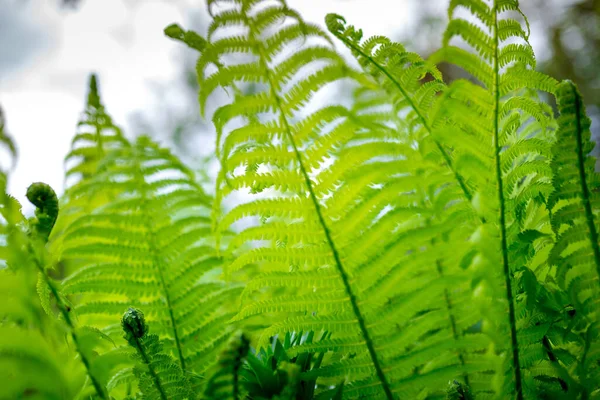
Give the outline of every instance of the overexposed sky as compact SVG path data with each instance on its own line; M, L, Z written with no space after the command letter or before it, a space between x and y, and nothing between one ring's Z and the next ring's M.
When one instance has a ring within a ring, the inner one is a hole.
M117 124L131 131L131 113L156 112L156 96L152 85L167 85L181 73L180 65L183 46L164 37L162 29L173 21L188 27L201 15L205 15L205 1L199 0L83 0L75 12L60 8L57 0L0 0L0 104L4 110L7 123L6 128L16 141L19 152L17 167L10 173L9 192L19 199L27 211L32 211L24 196L27 186L34 181L44 181L62 193L64 171L63 160L69 149L84 102L88 74L93 71L99 74L101 94L105 105ZM363 28L368 35L377 34L394 35L407 29L405 22L412 13L410 2L390 0L290 0L288 4L301 12L306 20L322 24L325 15L330 12L342 13L350 22ZM376 8L390 10L385 13L373 12Z

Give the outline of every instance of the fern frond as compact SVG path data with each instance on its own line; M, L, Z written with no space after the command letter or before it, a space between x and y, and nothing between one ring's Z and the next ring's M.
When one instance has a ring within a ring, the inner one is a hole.
M46 244L58 215L58 199L55 192L49 185L42 183L34 183L27 189L27 198L36 206L35 217L30 222L33 235L32 241L28 244L27 249L30 254L30 263L34 265L39 273L41 282L48 289L44 293L52 297L66 325L72 340L97 394L100 398L109 399L104 385L94 373L90 356L90 347L83 344L80 339L79 332L72 319L70 313L71 309L55 281L48 275L47 266L49 264L48 257L44 251L38 248L42 244ZM42 299L42 304L46 303L47 299Z
M97 171L98 165L104 155L126 143L120 129L114 125L111 118L106 112L100 97L97 78L95 74L91 74L89 80L89 87L86 107L78 124L78 131L72 140L71 151L66 155L65 162L67 163L66 174L67 179L83 180L89 178Z
M121 324L125 333L124 337L127 341L136 351L136 357L144 367L134 367L134 373L138 377L140 390L144 399L157 399L166 400L176 398L188 399L194 397L190 384L184 375L179 365L168 355L162 352L162 346L157 335L149 334L143 313L139 309L129 308L122 317Z
M260 272L250 281L243 298L246 304L235 319L253 319L270 326L261 333L259 344L266 344L270 336L291 332L326 329L333 338L313 346L324 354L342 350L345 359L325 356L322 366L310 372L310 377L325 385L339 385L342 380L362 394L391 399L409 389L418 391L428 387L440 394L447 382L447 374L461 378L465 372L484 373L478 354L490 344L473 340L474 346L443 345L450 337L463 344L472 338L462 334L477 321L478 310L473 310L466 299L469 281L458 269L460 255L451 253L452 244L465 242L464 230L448 231L460 221L473 221L472 213L460 199L463 194L452 173L432 154L432 142L416 145L424 133L398 122L407 132L394 133L384 121L398 121L399 115L353 111L336 104L296 113L286 104L291 97L281 87L278 66L297 61L283 50L274 57L269 53L269 40L261 42L262 32L251 2L242 2L216 14L245 27L249 35L221 38L211 43L222 57L234 48L251 54L247 76L261 88L258 93L244 96L237 94L231 103L217 109L213 119L220 133L217 138L222 166L219 195L225 197L243 188L262 197L242 202L217 220L223 229L237 222L257 220L234 237L229 246L235 257L230 274L255 264ZM236 85L246 70L236 64L233 70L223 63L211 76L203 68L216 58L207 49L198 61L200 86L220 75L219 87ZM435 92L410 87L416 92L416 100L423 108ZM307 37L303 54L336 54L313 45ZM404 356L422 378L415 380L411 368L395 368L395 361ZM321 90L321 84L306 78L308 92ZM434 363L417 356L424 353L443 355ZM253 120L236 118L249 112L266 112ZM405 344L421 339L425 341L419 352ZM462 359L463 366L452 370L449 366L461 365L461 351L478 361ZM373 88L373 81L357 77L363 87ZM367 388L358 382L375 375ZM435 254L423 250L434 247L443 251ZM289 22L303 26L304 22L294 17ZM431 315L432 324L416 323L424 320ZM304 76L299 69L294 79L302 80ZM327 279L314 282L320 274ZM287 12L278 17L286 22ZM337 75L321 75L328 80ZM451 315L465 315L459 320Z
M535 71L535 57L528 42L529 26L525 17L525 26L515 19L523 17L516 0L495 0L491 4L477 0L457 0L451 2L449 9L450 22L444 37L444 47L430 58L432 62L448 61L460 67L473 76L474 81L458 80L452 83L437 106L436 120L445 121L451 128L438 130L441 141L451 147L456 167L475 187L474 206L488 223L481 227L473 237L473 244L479 255L472 259L470 268L488 272L479 285L490 291L486 295L502 301L503 306L494 310L499 315L507 315L502 323L493 327L510 335L510 343L501 343L499 335L494 339L499 354L510 355L510 373L504 383L496 385L494 389L498 394L513 393L520 399L535 392L535 385L524 384L524 377L531 373L523 359L529 346L542 349L541 335L531 344L524 338L520 339L518 331L528 323L524 315L520 315L522 295L516 288L515 274L522 266L530 264L530 258L519 253L527 243L520 243L528 216L545 210L544 203L552 191L551 150L554 129L551 109L537 99L536 89L554 93L557 81ZM458 16L458 9L469 12L473 17L473 23ZM465 43L461 48L455 45L457 37ZM538 318L551 318L542 312ZM495 265L503 265L499 271Z
M129 145L120 128L113 123L102 102L100 95L98 79L95 74L90 74L89 83L85 109L79 121L77 131L72 141L71 148L65 159L65 192L61 199L61 212L50 240L49 247L51 252L60 251L61 245L60 241L66 228L75 219L111 201L117 194L119 186L106 186L87 196L77 196L72 192L77 190L78 186L83 185L96 174L104 157L111 153ZM65 265L66 274L78 267L74 265Z
M239 14L237 20L247 28L247 36L233 36L214 41L209 49L202 54L198 63L198 74L201 87L212 79L217 79L216 83L206 87L229 86L238 79L223 66L210 76L206 77L205 66L214 60L234 50L249 53L254 60L244 69L239 67L240 76L245 76L246 70L252 72L249 76L266 85L265 90L253 95L235 98L234 102L218 109L213 119L218 132L217 147L221 147L224 126L236 117L255 113L270 112L274 114L273 126L278 128L276 135L282 142L281 146L273 147L264 142L256 144L252 138L248 142L230 143L237 136L232 133L225 137L225 146L234 149L230 154L223 154L221 175L232 188L245 177L233 175L229 161L239 152L248 153L248 146L266 151L265 157L257 161L275 172L271 177L276 178L278 170L289 176L293 186L284 185L266 174L258 174L247 168L246 177L253 179L266 178L264 183L253 184L253 191L259 192L274 186L283 192L292 194L304 192L309 200L304 206L313 211L305 217L308 230L299 224L300 231L294 232L293 227L286 228L291 234L278 239L287 246L296 243L309 242L320 237L329 253L334 267L340 275L344 290L337 302L355 315L360 332L366 339L366 349L387 398L393 398L375 351L352 287L327 223L310 175L319 165L309 152L320 147L319 142L323 141L323 156L334 149L336 144L345 141L352 132L352 122L338 121L346 126L318 136L312 135L304 138L298 135L301 125L294 123L296 111L305 107L310 97L327 84L348 77L361 78L345 66L342 59L334 51L324 51L312 44L306 47L305 54L314 54L321 62L317 71L309 75L302 74L302 58L284 57L286 46L298 39L306 41L313 37L329 42L328 38L316 26L308 24L295 16L291 17L292 25L281 25L271 32L266 29L275 21L285 20L291 13L274 11L269 8L251 11L256 4L244 1L240 5L216 15L215 21L219 21L221 15ZM235 238L238 243L261 238L275 240L279 232L272 223L264 226L249 229ZM305 304L289 302L291 309L304 310L318 302L309 297ZM245 212L264 213L265 209L257 204ZM267 304L256 303L253 307L256 311L270 309ZM293 81L292 77L298 80L292 89L286 91L286 85ZM277 298L270 303L277 308L283 299ZM336 308L334 303L322 309L330 312ZM262 125L259 120L255 121L249 120L250 125ZM270 35L263 42L258 39L265 35ZM207 98L210 92L205 92L200 98ZM283 57L284 61L278 62L274 60Z
M201 371L211 365L210 358L227 339L229 332L226 321L233 316L231 309L242 288L225 284L217 278L221 262L211 241L209 219L210 199L195 180L193 173L168 151L143 136L137 142L105 156L96 175L71 190L72 198L83 198L99 191L108 184L119 188L117 196L105 205L75 219L61 234L60 259L79 267L62 282L64 292L77 298L75 310L81 318L91 325L101 328L108 327L124 307L144 308L150 324L157 333L167 339L167 351L173 351L183 371Z
M396 113L404 116L405 123L414 129L418 126L422 127L433 141L444 162L452 172L467 201L471 201L472 194L463 177L456 171L449 153L441 144L438 138L432 134L431 118L426 111L432 108L434 101L445 88L441 74L435 65L424 60L417 54L408 52L401 44L391 41L385 37L372 37L361 43L362 35L362 30L358 30L353 26L345 26L345 19L339 15L329 14L326 18L326 23L329 30L351 50L365 70L378 81L379 85L389 94ZM428 76L433 77L431 81L421 85L422 80Z
M577 329L580 335L581 357L578 357L577 375L583 388L585 399L594 388L594 384L600 375L599 360L600 339L598 335L598 326L600 315L600 249L599 245L597 211L599 205L597 197L599 186L598 175L595 171L595 158L588 156L594 147L589 129L591 122L586 115L581 96L573 83L567 80L559 85L557 94L560 116L558 121L557 140L553 147L554 157L552 161L554 191L548 201L552 211L552 223L557 239L556 243L551 253L549 262L557 268L556 274L558 283L562 289L566 291L576 311L581 327Z

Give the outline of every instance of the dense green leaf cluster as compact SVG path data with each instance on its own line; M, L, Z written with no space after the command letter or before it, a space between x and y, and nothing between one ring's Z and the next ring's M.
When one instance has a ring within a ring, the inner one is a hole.
M337 14L325 18L328 32L308 22L282 0L208 0L211 23L205 36L171 24L164 33L197 51L200 113L211 117L216 131L216 156L220 164L214 194L206 193L194 172L168 150L144 136L130 141L114 124L101 102L96 76L91 76L86 107L66 161L67 191L59 200L49 185L34 183L26 195L36 207L35 216L26 220L17 201L6 193L6 173L0 174L0 284L5 300L0 308L0 375L7 378L0 388L0 398L233 399L600 399L600 306L599 179L591 153L590 123L576 86L539 73L529 39L529 25L516 0L449 0L449 21L441 49L426 60L385 37L367 37ZM447 83L436 65L444 61L464 69L466 78ZM346 60L336 49L336 43L346 46L359 64ZM13 142L0 129L0 138L15 156ZM558 113L544 99L557 98ZM349 96L330 96L336 89Z

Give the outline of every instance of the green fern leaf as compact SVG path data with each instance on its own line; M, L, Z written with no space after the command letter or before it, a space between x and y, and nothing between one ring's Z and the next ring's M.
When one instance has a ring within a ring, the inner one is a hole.
M598 239L597 202L598 176L595 171L595 158L588 156L595 144L590 140L590 120L586 115L581 96L572 82L566 81L560 84L557 93L560 115L556 142L553 148L554 157L552 163L555 190L550 197L549 206L552 210L552 224L557 237L557 241L550 255L550 262L557 267L557 281L561 288L566 291L576 311L576 316L582 326L578 330L581 337L579 344L577 375L583 391L582 398L589 397L600 377L598 324L600 313L598 302L600 295L600 251Z
M260 273L251 280L242 296L245 304L235 320L251 319L270 326L259 337L259 344L266 344L270 336L291 332L328 330L333 339L310 345L307 350L328 353L340 350L345 357L326 356L322 366L309 374L324 386L344 384L344 394L391 398L431 388L431 393L442 394L448 379L490 368L456 354L465 352L477 359L488 344L483 336L461 339L461 335L479 319L467 302L469 279L458 268L461 254L452 254L453 243L464 242L464 231L449 232L461 220L473 221L473 213L455 201L464 195L451 172L440 167L438 158L431 158L432 148L414 146L423 133L395 134L381 122L386 118L397 121L398 115L354 113L338 104L304 112L306 104L297 113L295 95L285 89L297 80L305 96L319 92L324 83L341 79L327 72L305 75L294 55L287 54L284 44L291 45L301 30L308 37L322 37L282 6L278 12L268 7L255 12L253 2L242 2L216 14L214 24L243 25L248 35L221 38L224 32L214 29L220 38L210 44L198 62L200 88L231 87L248 78L262 89L257 93L233 98L233 102L216 109L213 119L219 133L217 140L222 167L218 184L219 196L223 198L243 190L262 195L234 207L222 217L215 211L220 229L254 218L261 223L247 227L232 239L229 248L235 257L228 271L232 274L256 265ZM324 50L321 45L308 44L295 52L311 60L325 58L324 66L342 62L332 50ZM252 54L247 69L237 64L232 70L219 60L234 49ZM373 88L373 82L344 67L352 78L365 87ZM263 17L271 21L290 21L293 26L273 24L269 31L262 25ZM464 314L462 320L454 319L456 343L444 344L453 337L451 313ZM423 339L420 349L401 344ZM265 113L257 118L237 118L254 112ZM443 294L451 287L456 289L451 301ZM433 363L424 355L444 354ZM433 246L441 252L434 254L421 250ZM207 72L211 63L217 68L213 74ZM455 299L454 310L449 314L448 307ZM427 93L417 94L426 103ZM413 155L419 162L407 162ZM395 365L404 357L407 363Z
M96 75L92 74L89 79L89 87L86 108L83 113L83 117L78 124L78 131L72 141L72 148L64 160L67 164L66 173L66 178L71 179L71 183L91 177L96 171L102 157L113 149L118 148L127 142L118 127L114 125L110 116L106 113L99 94L98 81Z
M72 190L73 198L83 198L90 193L96 193L109 182L121 193L110 202L88 214L75 219L65 230L61 238L60 257L63 262L77 265L77 269L62 282L65 293L77 297L75 310L80 317L91 325L103 328L109 327L124 307L145 308L149 323L158 334L167 338L166 348L176 356L182 369L200 372L211 365L211 357L228 338L229 332L226 323L233 315L230 309L241 290L234 285L226 285L217 278L221 261L217 256L210 238L210 225L207 216L210 209L210 199L195 181L193 173L180 163L177 158L143 136L134 144L106 156L100 165L98 174Z
M526 357L528 346L541 349L541 335L533 342L520 337L519 330L525 330L529 320L524 317L520 303L523 295L516 288L515 274L520 267L530 263L530 258L523 259L519 249L520 233L525 230L527 216L545 209L544 203L552 189L552 172L550 166L553 127L551 109L539 101L534 91L541 90L553 93L556 89L556 81L534 71L535 59L528 41L529 31L527 20L525 28L515 19L522 16L516 0L494 1L490 4L477 0L452 0L449 9L450 22L444 37L444 47L430 58L432 62L447 61L459 66L472 75L476 82L461 80L453 82L438 105L440 113L435 118L447 118L456 124L451 128L436 131L441 141L452 148L456 166L475 188L473 204L485 221L491 222L480 227L472 242L480 255L472 259L470 268L477 274L487 274L476 280L485 295L501 300L504 305L489 313L499 315L489 331L504 331L512 339L507 344L499 335L494 338L499 354L505 352L511 373L502 383L497 383L493 390L499 394L514 393L518 399L536 393L536 382L528 378ZM468 10L479 23L475 24L457 16L460 8ZM462 48L456 47L453 40L458 37L468 45ZM500 322L500 315L508 315L508 319ZM495 265L502 265L502 271L496 269ZM503 374L504 366L498 373Z
M193 398L190 384L185 377L179 365L168 355L162 352L162 346L157 335L149 334L143 313L139 309L129 308L122 317L121 324L125 333L124 337L127 341L136 351L136 357L144 367L134 367L134 372L139 380L139 387L142 394L142 398L150 400L154 399L165 400L176 398L186 399Z

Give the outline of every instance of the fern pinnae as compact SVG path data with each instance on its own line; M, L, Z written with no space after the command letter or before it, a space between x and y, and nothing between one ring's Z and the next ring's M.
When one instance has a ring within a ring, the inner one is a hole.
M67 180L77 176L80 182L85 180L94 174L104 156L114 150L127 145L127 141L118 127L112 123L112 118L107 113L100 97L98 76L91 74L89 78L86 107L78 124L78 130L71 142L71 149L65 158L66 170L65 176ZM68 188L74 184L67 184Z
M453 339L458 342L460 336L457 327L456 318L449 290L446 287L444 290L444 298L450 323ZM436 265L438 273L440 277L444 277L443 270L443 266L441 260L436 260ZM458 350L457 353L460 363L464 368L466 364L464 356L460 350ZM469 378L468 373L464 373L463 377L467 386L469 385ZM434 243L431 244L434 245Z
M217 275L222 262L215 254L208 215L212 201L195 180L194 174L169 152L143 136L133 143L127 142L105 154L99 162L96 174L69 189L68 205L73 201L91 197L109 187L114 196L85 215L75 215L58 238L60 259L74 266L75 271L62 282L65 293L78 296L76 310L79 316L97 327L105 327L128 306L144 308L150 323L160 335L167 338L166 347L176 356L180 368L186 373L201 372L211 364L210 355L218 351L229 335L229 327L224 323L232 317L233 300L242 290L236 285L225 285ZM199 332L203 332L203 340L197 340ZM199 302L195 295L203 296Z
M586 222L589 232L589 239L593 252L598 280L600 285L600 246L598 238L598 233L592 208L592 194L590 188L590 178L587 171L586 164L584 129L582 122L587 118L583 107L582 99L575 86L572 82L568 81L562 84L559 88L559 100L564 102L562 105L564 113L572 112L575 120L575 134L577 161L577 167L579 174L579 180L581 187L581 198L584 206ZM572 98L574 110L566 109L569 105L567 102L569 98Z
M449 107L453 112L442 112L457 124L449 132L440 131L442 138L451 146L462 172L470 178L478 191L473 203L478 212L489 215L489 219L497 222L497 256L490 252L486 262L491 268L497 263L503 266L497 280L502 279L502 298L507 302L508 320L505 326L510 333L510 346L506 345L506 353L511 355L511 391L515 392L518 399L523 399L535 383L526 388L523 382L527 373L522 364L518 340L519 318L516 311L518 300L515 289L516 260L520 255L509 248L509 243L519 242L519 222L526 206L532 201L539 205L551 192L551 172L549 168L551 135L545 133L546 125L551 119L549 108L535 99L536 95L522 89L554 91L557 82L535 71L535 58L528 42L529 28L523 29L520 23L509 17L501 19L499 15L508 10L522 15L516 0L493 1L491 5L479 0L455 0L450 3L448 28L444 36L444 47L430 58L433 62L448 61L462 68L476 79L475 83L465 80L456 80L442 96L451 101L439 101L440 107ZM454 15L459 7L466 8L481 24L474 24ZM449 42L455 37L461 37L470 49L458 48ZM496 230L489 224L484 224L478 232ZM485 177L494 183L494 189L487 191ZM507 389L496 387L498 395ZM517 40L520 44L506 43L507 40ZM491 206L482 203L486 197ZM479 249L484 250L486 245L480 244Z
M346 28L344 18L334 14L329 14L326 18L326 23L329 30L349 48L358 57L361 64L369 64L385 77L392 85L393 89L400 93L401 97L409 109L416 114L417 120L433 140L446 165L452 172L456 181L459 185L466 200L470 203L472 199L472 195L463 178L455 168L449 154L434 134L433 130L428 119L422 111L421 102L426 104L431 102L437 91L443 91L445 86L441 81L441 77L436 75L435 70L429 72L425 66L421 76L428 72L433 74L435 80L419 87L414 93L409 94L404 86L405 82L413 83L407 78L408 72L404 70L393 72L385 65L386 61L400 64L404 62L423 63L417 55L408 53L398 44L390 42L387 38L374 37L361 44L362 31L357 32L353 26ZM454 340L458 340L459 336L456 328L456 324L448 289L444 289L444 298ZM436 260L438 274L443 277L441 261ZM458 355L460 363L464 368L465 362L462 354L459 350ZM464 374L465 380L468 385L468 375ZM374 50L378 46L382 46L378 50ZM369 71L369 67L365 66L365 70ZM376 79L376 75L372 73Z
M190 383L179 366L172 363L171 357L161 352L162 348L157 335L150 335L141 309L129 308L124 314L121 320L121 325L124 332L124 337L130 346L136 350L138 357L150 376L150 386L143 371L133 368L140 381L140 388L144 397L149 400L156 398L167 400L176 396L190 397ZM154 395L157 391L158 396Z
M284 126L287 137L293 149L298 162L301 173L304 178L306 186L313 204L316 213L335 261L336 266L344 285L346 293L350 301L354 314L355 314L376 372L386 396L390 400L394 399L391 389L382 368L366 325L353 290L349 282L349 278L340 258L339 254L328 227L322 214L321 207L313 189L313 185L303 162L302 157L296 144L277 90L278 85L273 82L266 60L265 56L261 49L261 45L258 46L261 57L260 61L263 66L265 75L270 84L271 95L275 98L280 114L280 119Z
M367 51L373 51L372 47L378 44L384 45L399 46L398 44L391 43L385 38L372 38L368 44L361 46L360 41L362 35L362 31L356 32L353 26L347 28L343 25L347 22L343 17L335 14L329 14L326 18L326 24L330 32L333 34L355 53L372 65L387 78L400 93L413 111L422 125L432 138L438 150L442 155L444 161L448 167L453 173L456 180L464 194L465 198L470 202L472 198L471 190L467 186L463 178L455 169L451 158L446 149L444 149L439 141L433 133L430 124L428 120L417 105L414 98L411 96L399 80L386 67ZM404 57L410 59L409 55ZM436 76L435 79L441 79Z
M560 112L557 140L554 146L555 157L552 163L555 191L550 198L549 205L552 211L552 223L557 239L550 255L550 262L557 267L557 279L559 286L565 290L573 303L575 319L582 319L583 327L576 330L580 336L578 345L581 355L578 360L577 377L582 386L582 398L589 398L592 389L599 376L598 359L598 326L600 319L600 309L597 298L600 294L600 253L598 238L597 207L598 176L595 172L595 159L588 156L594 146L590 139L590 120L586 115L582 99L575 85L570 80L561 83L557 91L558 106ZM577 250L567 250L571 247Z
M493 65L493 94L494 98L493 125L493 142L495 158L495 169L497 185L497 193L499 205L501 240L503 266L508 304L509 308L509 320L511 336L512 355L515 381L515 389L518 400L523 400L521 368L521 364L519 358L519 349L517 339L517 331L513 293L511 271L508 259L508 250L506 226L505 204L503 186L503 181L500 157L501 148L499 139L500 131L500 91L499 87L500 83L499 45L498 28L498 10L497 0L494 0L492 26L494 46Z
M185 374L186 370L186 366L182 351L177 324L174 315L170 292L165 280L164 262L158 254L154 229L155 224L152 220L152 214L148 209L147 203L148 201L148 186L141 172L142 168L139 158L134 155L134 170L135 172L134 179L141 188L141 198L140 207L145 211L143 214L143 223L147 231L149 248L153 262L158 271L161 286L164 294L175 342L178 357L181 369Z
M46 243L58 216L58 199L55 192L49 185L40 182L30 185L27 191L27 197L30 202L36 206L35 215L30 224L33 231L34 240L41 240ZM74 323L71 318L70 308L65 302L57 287L49 276L43 263L40 259L38 253L30 241L28 245L32 260L36 266L50 291L65 322L69 329L75 348L78 353L90 379L99 397L108 400L109 398L105 388L92 371L91 363L86 354L82 349L76 330Z
M327 24L330 31L344 42L358 57L361 63L370 63L392 83L392 89L386 87L386 90L393 90L399 92L407 107L411 109L417 116L415 124L421 124L433 140L438 150L444 159L445 164L452 172L462 191L462 195L470 202L472 198L470 190L466 186L463 180L454 167L448 154L434 135L433 130L425 116L421 111L421 103L429 104L436 91L445 89L443 83L434 80L428 84L421 85L419 89L415 91L414 95L410 95L396 76L370 54L374 52L373 47L380 44L383 48L375 52L378 58L391 57L400 58L405 61L419 62L419 57L415 55L411 56L402 49L400 45L390 43L386 38L372 38L366 41L364 45L358 44L361 33L356 33L353 27L345 28L340 22L341 17L330 14L327 18ZM455 341L459 341L459 334L456 326L455 315L449 295L448 287L443 289L445 306L450 325L451 333ZM464 369L466 365L461 349L457 349L459 362ZM437 272L440 277L444 276L441 266L441 262L438 258L435 262L437 266ZM468 375L465 371L464 378L468 384ZM422 207L420 212L432 212ZM408 81L405 74L402 82ZM398 74L406 73L402 70ZM418 212L415 207L413 212ZM366 275L365 271L360 275ZM395 60L399 64L403 64Z

